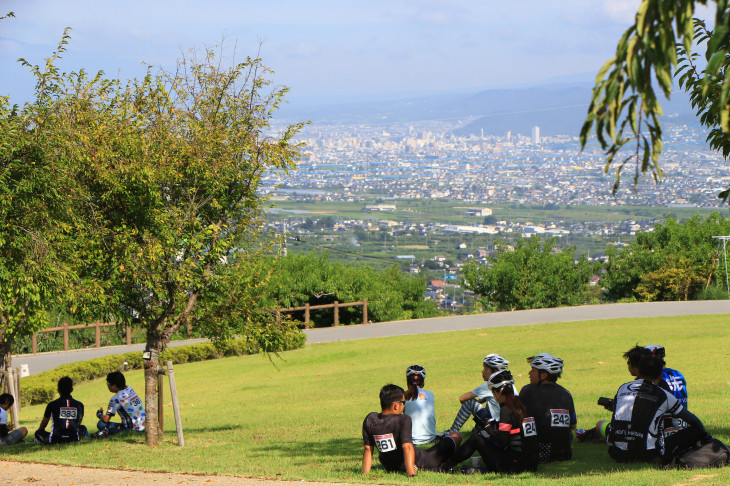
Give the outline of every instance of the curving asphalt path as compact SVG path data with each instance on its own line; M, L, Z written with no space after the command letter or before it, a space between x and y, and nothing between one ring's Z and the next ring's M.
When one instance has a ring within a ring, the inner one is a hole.
M619 304L609 304L469 315L367 324L304 330L308 343L317 343L452 331L494 327L527 325L543 323L580 321L622 318L717 314L730 314L730 300L714 301L662 302ZM60 352L40 353L36 355L18 355L13 357L13 366L19 368L24 364L28 365L30 375L51 369L63 364L114 354L118 354L144 350L144 344L136 344ZM203 338L170 343L170 347L206 341Z

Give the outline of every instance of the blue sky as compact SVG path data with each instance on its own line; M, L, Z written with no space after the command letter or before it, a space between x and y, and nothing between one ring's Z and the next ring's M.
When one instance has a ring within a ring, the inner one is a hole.
M275 70L275 82L291 87L290 101L333 101L398 97L448 91L468 91L541 82L564 77L590 79L612 54L619 37L632 20L640 0L367 0L256 0L156 1L0 0L0 14L14 10L16 18L0 22L0 95L10 95L15 103L28 98L33 80L16 61L20 56L37 65L54 50L65 26L72 27L72 39L61 65L64 70L87 69L125 78L142 75L142 62L171 66L182 50L225 42L229 56L236 45L237 56L255 55L259 49L265 64Z

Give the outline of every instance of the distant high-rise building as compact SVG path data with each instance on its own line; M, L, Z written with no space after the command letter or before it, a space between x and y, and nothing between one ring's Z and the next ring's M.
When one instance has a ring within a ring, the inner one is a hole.
M506 135L506 142L511 142L511 131L508 131Z
M540 144L540 127L535 125L532 129L532 138L531 140L532 144L536 145Z

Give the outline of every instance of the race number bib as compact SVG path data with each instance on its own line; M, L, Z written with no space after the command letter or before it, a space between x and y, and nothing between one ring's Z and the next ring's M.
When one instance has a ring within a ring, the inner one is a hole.
M61 407L59 413L59 418L65 420L73 420L77 419L78 415L77 409L72 407Z
M522 426L523 436L528 437L537 436L535 419L532 417L527 417L523 419Z
M377 449L382 453L391 451L396 450L396 444L392 433L381 435L374 435L375 444Z
M570 428L570 415L568 410L562 409L550 409L551 419L551 426L553 427Z

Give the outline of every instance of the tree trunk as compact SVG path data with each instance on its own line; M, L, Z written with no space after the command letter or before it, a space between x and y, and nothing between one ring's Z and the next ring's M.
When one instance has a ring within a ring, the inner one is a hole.
M11 350L12 342L12 336L8 336L7 335L0 337L0 384L4 376L4 372L11 369L12 365L12 354ZM7 392L15 394L12 390ZM14 397L17 399L19 397Z
M148 446L154 446L158 444L159 437L159 433L157 389L158 374L161 369L159 359L164 343L156 336L148 336L148 343L145 351L151 353L151 359L144 360L145 382L145 421L146 441Z

